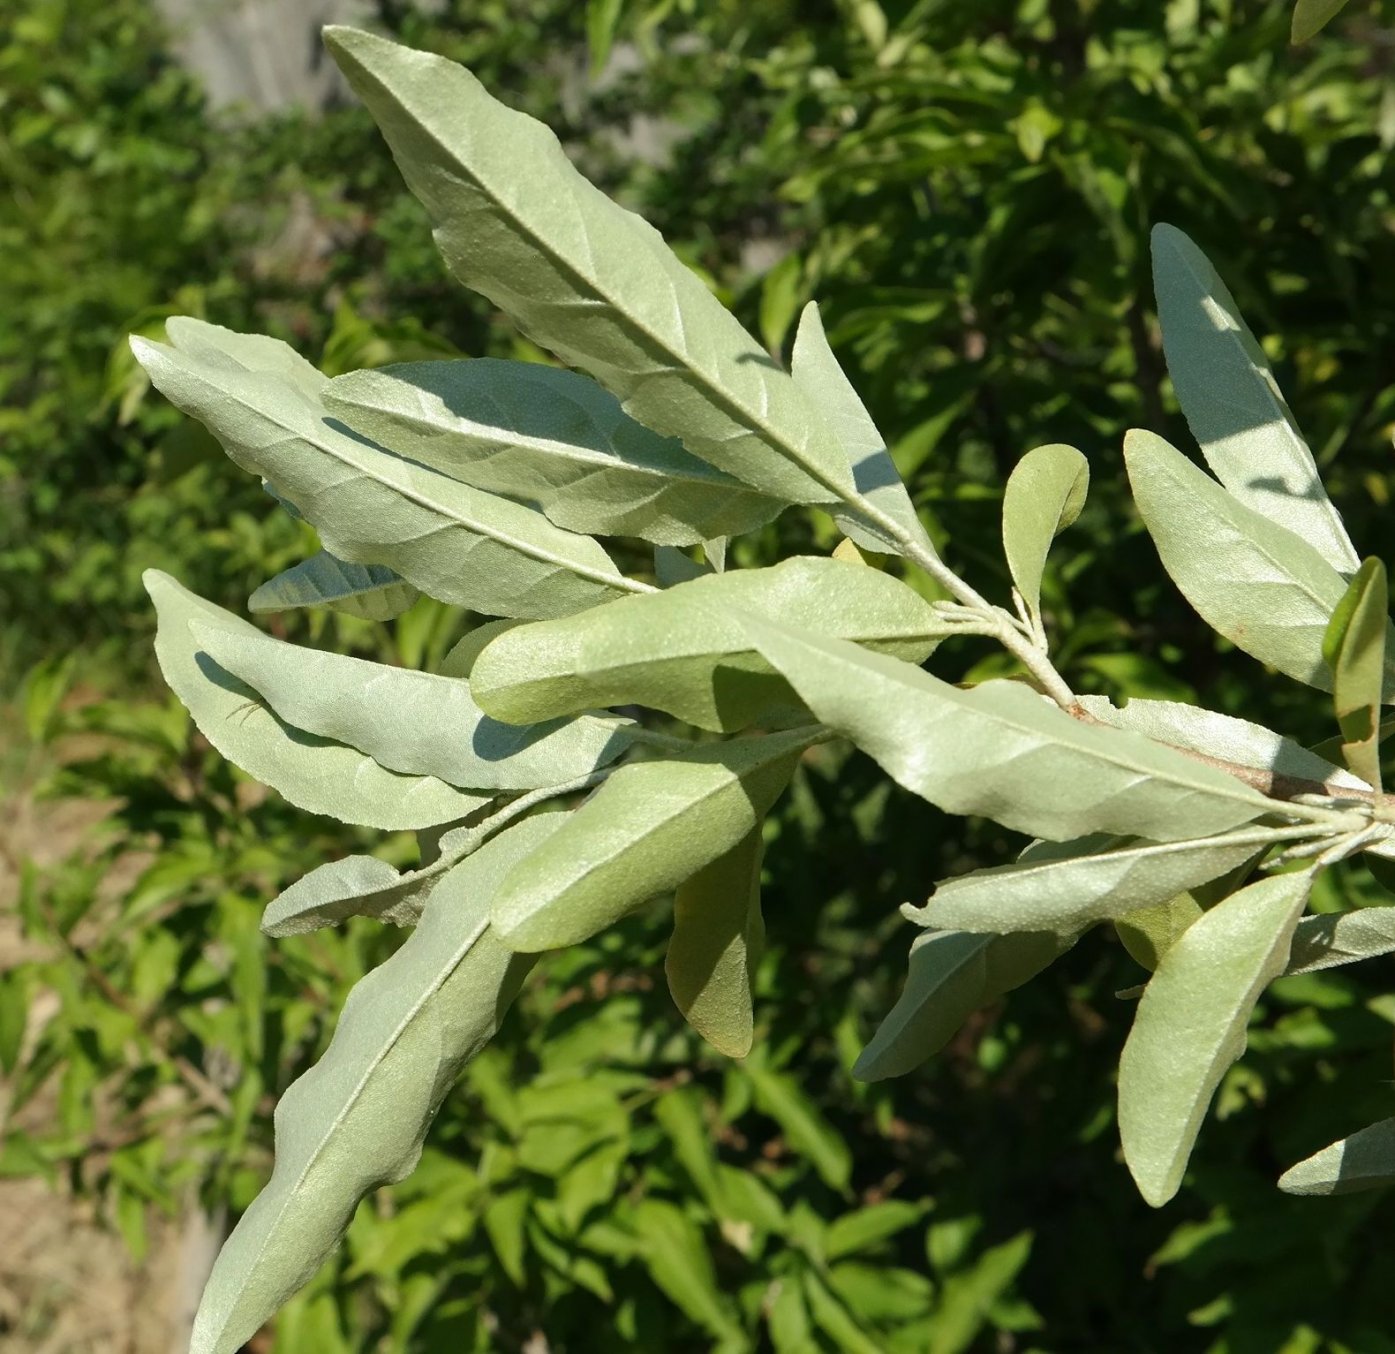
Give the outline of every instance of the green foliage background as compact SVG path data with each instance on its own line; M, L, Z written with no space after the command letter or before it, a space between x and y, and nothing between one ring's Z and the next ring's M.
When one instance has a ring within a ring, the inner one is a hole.
M904 1080L863 1087L846 1070L900 985L910 932L895 911L940 878L1008 857L1009 833L943 818L852 759L813 762L770 827L758 1052L738 1066L703 1048L681 1023L661 980L665 907L544 964L497 1041L445 1106L418 1175L360 1210L343 1256L276 1323L274 1350L518 1350L540 1329L553 1350L1213 1351L1392 1351L1388 1198L1290 1199L1272 1188L1282 1166L1389 1110L1394 999L1381 964L1276 983L1241 1064L1227 1076L1182 1197L1159 1214L1141 1204L1116 1156L1112 1072L1127 1024L1116 993L1142 974L1103 933L970 1025L936 1062ZM958 3L459 0L434 17L383 0L384 27L471 66L491 90L553 124L587 173L653 222L777 352L811 296L944 550L995 598L1007 593L996 522L1005 473L1029 446L1072 441L1092 461L1092 496L1045 587L1078 689L1189 699L1321 737L1322 703L1218 644L1175 594L1127 503L1119 446L1124 428L1141 424L1190 446L1166 381L1148 282L1147 227L1171 220L1208 250L1267 348L1359 547L1383 549L1395 388L1389 363L1395 315L1395 28L1360 5L1309 47L1287 47L1288 5L1268 0L992 0ZM148 393L122 342L178 311L286 338L330 372L449 352L533 355L482 303L447 284L422 218L361 109L233 123L213 119L142 0L27 0L0 43L0 162L12 187L0 214L0 680L15 696L1 769L17 787L114 802L94 851L23 879L20 920L39 957L0 974L0 1054L17 1103L58 1090L49 1126L0 1140L0 1170L89 1188L138 1254L148 1209L250 1197L267 1171L274 1098L325 1046L346 987L395 942L368 923L276 943L256 931L263 902L308 867L369 840L260 796L205 747L154 681L141 570L155 564L228 607L305 552L309 539L193 425ZM335 617L285 621L295 637L418 666L438 660L460 626L450 610L428 601L384 628ZM834 543L832 524L791 517L742 545L752 563ZM21 1039L27 1008L46 989L62 1004L37 1041ZM936 656L940 672L998 661L969 645ZM134 885L113 894L101 881L149 851ZM1354 864L1332 886L1360 899L1376 885ZM637 160L634 139L657 125L663 156ZM401 865L416 858L406 834L383 848Z

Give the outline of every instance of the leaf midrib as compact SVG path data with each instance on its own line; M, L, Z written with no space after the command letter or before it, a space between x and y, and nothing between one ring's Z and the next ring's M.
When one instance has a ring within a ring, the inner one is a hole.
M517 540L507 533L480 525L472 518L439 504L420 490L395 483L389 478L366 469L348 454L347 450L328 445L321 434L307 432L290 425L278 412L254 406L244 394L215 384L195 368L193 374L223 396L234 400L240 407L266 419L292 439L307 442L317 450L351 469L364 478L471 534L496 543L534 560L617 591L646 592L655 591L650 586L628 578L618 572L607 574L591 566L568 560L545 549ZM451 483L473 493L486 493L442 475ZM387 449L369 448L392 460L401 460ZM562 531L538 514L551 530ZM416 464L404 459L402 464ZM523 511L521 505L509 503Z
M618 450L606 450L468 420L456 414L450 421L424 413L407 413L386 404L371 404L335 396L325 402L346 410L368 410L407 425L414 432L440 437L456 437L474 444L485 444L493 449L489 457L475 458L483 461L513 451L533 452L604 472L627 473L659 481L664 486L689 484L718 490L725 489L741 495L756 495L762 492L694 456L691 465L667 466L628 459Z
M345 1099L343 1106L316 1144L267 1229L248 1271L249 1276L261 1264L274 1233L292 1202L319 1161L328 1144L353 1111L369 1082L419 1015L429 1000L437 994L489 928L490 924L487 915L455 950L449 963L441 967L435 980L425 988L416 1002L411 1005ZM247 1292L249 1284L245 1279L239 1290L239 1297ZM226 1320L221 1329L228 1328Z
M765 420L732 397L706 369L688 361L650 327L620 306L598 280L589 276L526 223L493 187L453 153L437 133L433 121L420 116L356 56L361 68L430 138L451 163L458 165L467 179L529 240L537 252L550 258L561 272L573 279L582 293L600 301L668 358L672 369L698 373L705 397L715 406L734 417L732 422L757 430L763 442L791 453L786 457L815 482L832 493L834 502L844 502L845 489L829 481L822 469L805 461L797 449L776 433ZM568 184L568 193L575 202L575 185ZM580 177L558 145L558 151L569 166ZM583 213L583 234L591 235ZM653 256L655 251L644 241L646 252ZM682 328L681 311L674 307ZM501 105L508 113L517 115L516 111Z
M1064 738L1054 739L1056 744L1152 781L1177 786L1190 792L1215 797L1234 799L1247 806L1262 807L1270 802L1239 780L1220 773L1235 789L1186 780L1171 768L1164 771L1130 763L1121 759L1121 754L1109 754ZM1041 743L1052 739L1052 735L1035 726L1019 723L1013 718L968 701L973 692L962 693L951 687L945 692L934 691L933 695L955 705L967 706L971 712L1018 734L1027 735ZM918 683L896 673L882 673L885 678L924 695L924 688ZM815 650L822 657L835 658L856 673L858 667L847 659ZM1068 727L1079 736L1085 729L1071 721ZM1166 747L1144 739L1151 747ZM1128 734L1127 729L1114 731Z

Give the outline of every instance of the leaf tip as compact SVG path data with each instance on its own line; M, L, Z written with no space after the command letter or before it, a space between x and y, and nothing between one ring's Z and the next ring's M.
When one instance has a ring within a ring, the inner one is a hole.
M148 372L151 360L157 360L161 352L165 350L166 346L143 336L132 333L127 336L127 342L130 349L137 362Z
M1150 244L1152 249L1155 253L1160 247L1191 243L1190 238L1179 228L1167 222L1156 222L1150 229Z

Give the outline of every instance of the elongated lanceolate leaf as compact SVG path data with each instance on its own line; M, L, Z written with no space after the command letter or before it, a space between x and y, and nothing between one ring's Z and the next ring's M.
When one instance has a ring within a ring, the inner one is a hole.
M1339 789L1370 790L1364 781L1318 754L1261 725L1184 703L1133 698L1117 708L1105 696L1079 696L1079 703L1100 722L1139 733L1155 741L1259 771L1272 772L1276 780L1306 781Z
M1014 468L1006 486L1002 511L1002 533L1005 553L1012 578L1028 610L1034 614L1040 611L1040 588L1046 560L1053 538L1077 519L1085 501L1089 482L1089 463L1077 449L1061 444L1050 444L1028 451Z
M1386 570L1382 561L1374 557L1364 560L1332 616L1324 636L1323 655L1333 675L1334 708L1342 738L1342 755L1350 770L1379 792L1382 786L1379 746L1381 698L1387 664L1386 650L1389 625L1389 597Z
M360 1198L381 1185L401 1180L414 1168L430 1121L462 1066L489 1040L532 963L502 943L488 922L491 899L504 873L558 830L559 815L542 815L513 826L454 869L433 893L419 926L393 956L352 989L325 1057L287 1090L276 1110L276 1158L273 1176L226 1242L209 1279L194 1327L191 1354L233 1354L312 1275L338 1242Z
M934 548L912 505L909 495L882 436L829 346L817 304L810 301L801 314L791 355L791 372L794 382L821 413L849 460L855 485L862 499L900 528L900 533L934 555ZM849 538L864 548L880 552L903 553L903 547L884 527L864 521L855 511L835 508L833 518Z
M775 518L785 501L759 493L627 416L613 395L581 374L530 363L481 359L406 364L350 373L333 381L324 395L329 410L381 445L481 489L533 502L557 525L576 532L635 536L658 544L691 545L716 536L744 534Z
M898 660L745 614L743 619L760 651L782 673L821 722L845 734L905 788L954 814L981 814L1030 835L1058 842L1100 831L1167 841L1213 835L1275 810L1276 805L1236 779L1132 733L1079 723L1018 682L992 681L965 692Z
M155 606L159 619L155 648L160 667L170 687L189 710L200 731L222 755L302 809L357 824L388 830L423 828L464 818L489 802L489 795L472 794L432 777L403 775L386 769L356 749L311 734L278 718L254 691L203 653L191 630L195 623L230 635L264 637L251 624L195 596L167 575L151 569L143 578Z
M752 997L754 972L765 939L760 903L760 880L763 840L759 824L744 839L679 886L674 899L674 925L665 960L665 971L671 995L691 1026L718 1050L732 1057L744 1057L752 1048L754 1025Z
M1032 847L1013 865L976 871L938 885L928 905L907 914L920 923L942 929L998 933L1057 930L1078 931L1092 924L1168 902L1173 896L1223 874L1271 845L1286 840L1282 829L1250 828L1196 841L1149 842L1136 840L1115 845L1112 838L1087 838L1081 841Z
M351 856L322 865L294 883L267 905L260 927L267 936L280 937L303 934L359 915L400 926L417 925L430 892L445 878L448 871L437 864L401 873L383 861L370 856ZM434 858L451 849L453 834L470 829L454 828L435 841Z
M1395 1117L1378 1122L1332 1144L1289 1169L1278 1181L1280 1189L1296 1195L1332 1195L1356 1192L1395 1183Z
M514 947L535 952L581 942L652 898L671 891L732 848L753 831L789 781L800 756L815 735L808 729L695 747L691 752L622 767L569 818L563 830L510 874L496 898L493 915L497 929Z
M1314 458L1281 394L1264 353L1241 316L1233 297L1203 252L1185 233L1168 224L1157 224L1151 233L1153 273L1167 364L1183 412L1214 474L1237 501L1302 538L1334 568L1346 575L1356 570L1359 561L1340 517L1323 489Z
M1305 973L1344 965L1395 952L1395 906L1374 906L1343 913L1325 914L1305 917L1298 923L1285 972L1289 974Z
M1125 458L1135 499L1168 574L1197 612L1218 632L1247 653L1291 677L1323 690L1331 690L1332 675L1322 656L1322 641L1329 619L1347 587L1344 578L1310 543L1241 503L1162 438L1134 429L1125 438ZM1388 669L1384 688L1388 699L1395 690L1395 679Z
M132 337L132 349L155 385L177 406L206 424L238 465L264 477L316 527L327 551L348 562L386 565L428 595L486 613L534 618L562 615L645 587L625 579L595 541L560 530L534 509L483 492L396 456L332 423L316 400L274 373L247 370L205 354L168 348Z
M926 932L912 944L907 979L903 992L853 1067L853 1075L867 1082L908 1073L945 1046L972 1012L993 1001L1042 971L1074 942L1074 937L1048 933L1025 933L1003 936L979 935L939 930Z
M1297 0L1291 26L1291 40L1295 43L1305 42L1317 34L1344 8L1349 0Z
M478 658L471 678L477 701L496 718L521 723L589 708L635 703L660 709L708 730L742 729L776 707L798 707L788 684L757 651L739 617L739 610L787 620L919 663L934 649L941 628L928 604L906 585L872 568L821 557L795 557L773 567L704 576L640 598L626 599L569 619L516 628L494 640Z
M304 607L323 606L358 618L376 621L390 620L406 611L422 594L392 570L380 565L364 565L347 563L322 550L263 584L249 597L248 608L255 613L269 613Z
M523 727L501 723L480 711L467 680L399 668L293 645L251 629L238 632L193 624L201 648L220 666L254 689L278 716L298 728L357 748L391 770L435 777L450 784L499 791L528 790L575 779L617 758L631 745L632 722L613 716L590 716Z
M615 205L574 169L550 129L494 100L468 71L442 58L348 28L329 27L324 37L333 56L378 123L411 190L427 207L445 263L458 280L493 300L533 340L611 389L635 419L662 434L679 437L690 451L753 487L792 502L830 502L855 492L847 462L827 428L792 381L641 218Z
M1142 998L1120 1061L1118 1094L1120 1134L1126 1161L1144 1198L1155 1207L1166 1203L1177 1191L1202 1122L1223 1074L1245 1050L1248 1021L1262 990L1285 969L1294 932L1312 884L1307 871L1265 878L1222 900L1191 925L1163 957Z

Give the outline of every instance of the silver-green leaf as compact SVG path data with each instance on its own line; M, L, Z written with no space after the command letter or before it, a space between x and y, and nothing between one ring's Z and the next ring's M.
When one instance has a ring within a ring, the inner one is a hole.
M1011 576L1029 612L1034 615L1040 612L1040 589L1046 559L1054 537L1078 518L1088 491L1090 466L1078 449L1062 444L1049 444L1029 450L1014 467L1005 490L1002 511L1002 533L1004 549Z
M1263 989L1284 970L1296 926L1311 888L1312 876L1306 871L1265 878L1222 900L1193 923L1163 957L1142 998L1120 1061L1118 1093L1120 1133L1125 1159L1145 1200L1157 1208L1171 1199L1179 1187L1195 1140L1221 1077L1245 1050L1248 1021Z
M494 640L477 659L471 683L480 706L499 719L522 723L592 708L634 703L664 711L708 730L727 731L743 728L775 709L799 707L787 683L756 650L738 613L778 617L918 663L932 651L942 630L929 604L905 584L875 569L825 557L794 557L772 567L703 576L646 596L627 599L573 617L513 629Z
M675 894L673 930L665 957L665 973L673 999L691 1026L716 1049L730 1057L744 1057L752 1047L754 1033L753 988L755 967L763 947L764 929L760 904L760 880L763 838L759 823L746 837L679 886Z
M367 916L398 926L416 926L430 893L445 876L459 852L442 860L470 829L455 827L436 838L428 837L432 860L419 869L400 873L382 860L368 856L350 856L322 865L291 885L267 905L260 928L266 934L278 938L306 933L356 916Z
M741 535L772 520L784 506L783 500L759 493L686 451L676 439L663 437L626 415L613 394L581 374L539 364L484 359L406 364L350 373L333 380L324 395L327 407L357 431L392 450L475 487L534 503L559 527L587 534L627 535L666 545L691 545L716 536Z
M1279 1188L1290 1194L1316 1196L1344 1194L1376 1188L1395 1183L1395 1118L1387 1118L1332 1144L1292 1167L1279 1178Z
M1075 937L1049 933L1023 933L1004 936L982 935L936 930L920 935L911 946L907 980L900 997L854 1065L853 1076L868 1082L906 1074L943 1048L973 1012L1035 976L1072 945Z
M248 369L206 350L183 351L132 337L131 347L153 382L175 405L207 425L237 464L264 477L315 526L327 551L348 562L387 565L426 594L488 614L539 618L560 615L648 587L624 578L595 540L560 530L536 510L476 489L390 453L329 420L317 400L276 373Z
M189 592L167 575L151 569L144 576L145 586L155 604L159 622L154 650L168 685L189 710L199 730L221 754L298 807L348 822L388 830L421 828L462 819L490 802L488 795L472 794L433 777L404 775L386 769L359 750L311 734L278 718L254 691L203 653L191 630L194 624L218 628L223 634L263 637L252 625Z
M576 171L549 128L493 99L470 73L452 62L348 27L330 27L324 31L327 47L378 123L409 186L428 211L444 261L458 280L497 303L531 339L612 390L635 419L662 434L679 437L694 454L763 492L794 502L830 502L855 493L847 462L822 421L793 382L641 218L615 205Z
M298 728L358 749L392 771L435 777L452 785L499 791L522 791L573 780L614 760L631 746L633 722L614 716L587 716L520 727L490 718L475 704L469 681L391 666L290 644L250 628L240 631L194 622L194 633L202 649L221 667L255 690L279 717Z
M1086 695L1077 698L1086 711L1101 722L1139 733L1160 743L1260 771L1271 772L1276 779L1298 780L1331 787L1335 792L1342 789L1369 790L1365 782L1315 752L1259 724L1184 703L1136 698L1117 708L1107 697Z
M795 383L820 412L848 458L858 495L901 529L902 534L933 555L935 549L917 515L883 437L829 345L816 302L809 302L802 312L791 354L791 374ZM903 553L903 546L883 529L867 522L854 510L838 508L831 513L841 529L858 545L876 552Z
M1348 912L1323 914L1305 917L1298 923L1285 973L1292 975L1340 966L1395 952L1395 906L1371 906Z
M920 924L969 932L1006 933L1028 931L1075 930L1167 902L1173 896L1222 875L1272 845L1294 838L1294 832L1259 826L1199 840L1162 842L1135 840L1118 843L1112 838L1087 838L1077 842L1040 844L1026 850L1015 864L976 871L941 883L925 908L906 912Z
M815 736L809 729L705 745L660 760L630 764L617 770L591 799L570 815L562 831L509 875L494 902L493 920L500 933L517 948L534 952L582 942L649 900L673 890L750 834L788 783L801 754Z
M1018 682L994 681L963 691L911 665L839 640L826 639L748 614L742 618L761 653L786 677L819 721L845 734L905 788L953 814L980 814L1032 836L1059 842L1099 831L1169 841L1214 835L1280 808L1235 778L1130 732L1080 723Z
M1240 502L1162 438L1134 429L1125 438L1125 457L1134 497L1167 571L1185 597L1212 628L1253 657L1302 682L1330 692L1333 678L1321 651L1328 620L1347 587L1344 578L1309 542ZM1395 673L1387 669L1385 688L1387 700L1395 693Z
M1239 502L1304 539L1336 570L1350 575L1360 562L1338 513L1324 491L1315 462L1278 387L1265 354L1241 316L1232 295L1204 253L1184 232L1168 224L1157 224L1151 235L1153 273L1166 359L1180 406L1212 472Z
M255 589L247 605L253 613L269 613L305 607L324 606L361 619L380 621L393 619L408 609L422 595L392 570L380 565L362 565L339 560L327 551L322 550Z
M546 815L517 824L453 870L435 889L418 927L396 953L352 989L326 1055L285 1093L276 1109L276 1161L271 1180L237 1225L213 1268L195 1321L190 1354L234 1354L289 1297L308 1281L341 1237L360 1199L374 1188L401 1180L415 1167L430 1120L463 1065L491 1038L533 961L504 945L488 922L492 896L505 872L557 831L559 817Z

